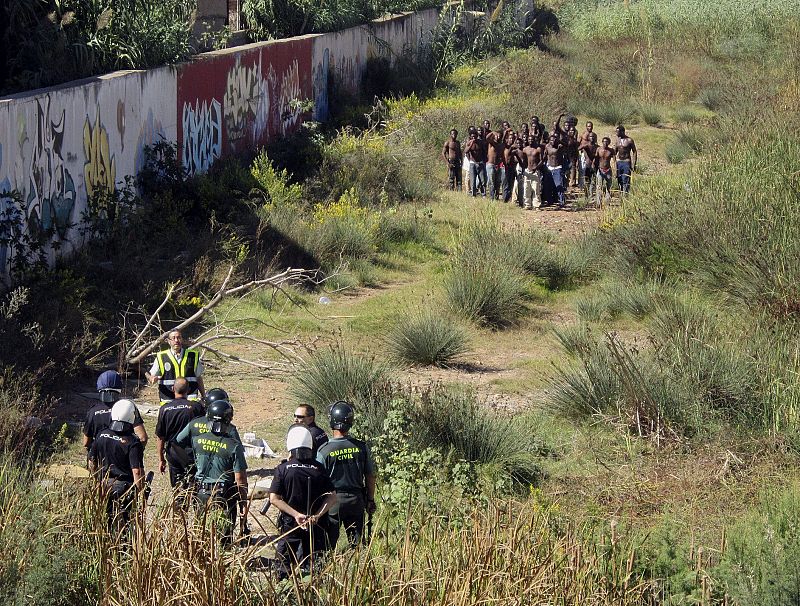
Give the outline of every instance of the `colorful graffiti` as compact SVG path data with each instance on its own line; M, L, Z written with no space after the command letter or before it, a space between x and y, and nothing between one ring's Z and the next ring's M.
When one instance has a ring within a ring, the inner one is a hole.
M72 177L65 165L63 154L65 120L66 110L55 111L51 118L51 95L44 97L44 107L41 100L36 100L36 134L34 139L28 178L27 205L28 227L34 234L39 230L45 233L54 235L61 239L66 238L76 202L76 188Z
M107 131L100 122L100 107L98 103L93 127L87 114L84 124L83 137L83 148L86 161L84 165L84 177L87 196L89 200L101 192L113 192L116 188L116 160L114 155L110 153L109 140Z
M211 102L197 100L194 107L189 103L184 104L182 117L183 131L182 160L184 166L190 174L206 173L215 160L222 156L222 107L220 101L211 98Z
M250 67L242 65L241 57L237 56L235 64L230 70L227 75L225 92L223 100L225 124L228 140L233 150L238 151L246 141L248 132L251 134L249 143L259 143L267 132L270 107L269 96L266 83L262 76L261 56L259 52L258 61Z

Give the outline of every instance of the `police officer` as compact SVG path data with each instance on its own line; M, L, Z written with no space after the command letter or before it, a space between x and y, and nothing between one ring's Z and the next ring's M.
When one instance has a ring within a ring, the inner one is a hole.
M111 425L111 406L120 399L120 395L123 388L123 380L117 371L109 370L99 374L96 384L100 402L92 407L88 412L85 421L83 431L83 445L88 451L97 434ZM133 424L134 431L143 446L148 442L148 436L143 421L138 409L135 409L135 418Z
M176 435L176 442L182 447L191 451L193 438L209 431L210 422L208 416L203 416L192 419L189 424L189 431L186 435L181 432L182 437L180 441ZM213 388L207 392L206 399L207 408L210 408L214 402L221 401L225 401L233 408L226 391L220 388ZM225 428L229 436L240 442L241 442L237 427L231 423Z
M100 431L92 442L89 453L90 469L96 474L107 497L107 510L109 531L118 529L128 522L131 508L138 492L144 489L143 445L134 432L134 426L136 409L132 401L124 399L116 402L110 412L111 422L109 427Z
M294 415L295 423L299 423L305 425L308 429L312 436L313 443L312 450L312 456L316 459L319 447L328 442L329 438L327 434L315 422L315 410L313 406L309 405L301 405L296 408Z
M270 502L279 510L278 525L281 534L291 532L276 543L276 553L280 566L278 573L280 578L287 578L293 564L309 568L315 555L324 551L327 543L327 513L336 502L337 497L330 479L323 465L312 457L313 439L307 427L298 423L289 429L286 442L290 457L276 468L270 488Z
M371 514L375 511L375 465L369 449L365 442L352 438L348 434L354 420L354 410L347 402L338 401L330 408L330 426L333 431L333 438L319 449L318 459L326 468L330 476L338 497L338 504L331 509L329 522L330 528L329 535L330 547L335 548L340 532L340 525L344 525L351 548L356 547L363 538L365 511Z
M243 446L240 441L230 435L233 407L225 400L217 400L208 406L207 416L209 424L208 431L194 435L191 439L197 469L195 480L197 487L196 498L202 507L215 506L222 508L226 515L227 523L223 531L223 545L231 542L237 516L237 503L242 521L246 520L248 504L246 465ZM180 444L192 433L192 422L178 434L176 439Z
M189 382L188 399L197 400L206 396L202 377L203 369L203 364L200 358L199 351L193 348L184 348L182 334L179 330L174 330L168 333L169 347L157 353L149 372L144 373L151 384L158 383L159 394L162 405L176 398L173 388L176 378L184 378Z
M155 432L157 439L157 447L160 463L160 472L164 474L168 465L169 469L170 484L173 488L180 484L181 488L188 488L188 482L194 463L191 453L176 443L176 437L193 419L204 416L205 412L200 402L196 401L191 402L186 399L188 384L184 378L177 378L174 384L176 399L162 406L159 411Z

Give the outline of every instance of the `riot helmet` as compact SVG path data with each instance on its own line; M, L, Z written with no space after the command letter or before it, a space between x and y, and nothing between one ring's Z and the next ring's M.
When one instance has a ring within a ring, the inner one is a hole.
M344 401L338 401L332 405L329 412L330 416L330 427L335 430L347 431L352 427L354 420L354 412L352 406L348 403Z
M110 427L111 431L123 433L127 433L133 431L133 424L135 420L135 405L131 400L123 399L116 402L111 409L111 422Z
M292 457L298 460L307 460L312 458L313 439L311 433L305 425L299 424L295 424L290 427L287 435L286 442L287 450L291 453Z
M209 428L212 433L220 435L226 433L227 429L231 422L233 417L233 408L227 400L216 400L209 405L207 411L207 417L209 421Z
M205 397L206 403L209 406L214 402L221 400L226 401L230 403L228 394L224 389L220 388L213 388L207 392Z
M122 378L119 373L113 370L107 370L99 375L96 384L97 389L101 402L108 404L112 404L118 400L123 387L123 383Z

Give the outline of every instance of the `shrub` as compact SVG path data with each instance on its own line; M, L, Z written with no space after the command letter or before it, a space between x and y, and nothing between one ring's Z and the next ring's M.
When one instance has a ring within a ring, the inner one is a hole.
M467 319L494 327L500 327L513 323L524 313L528 286L528 281L522 272L515 268L504 265L491 265L459 261L453 264L444 280L444 287L448 303L453 312Z
M585 113L591 118L613 126L628 123L635 113L635 110L628 101L616 99L614 100L601 100L595 101L584 108Z
M640 104L637 109L637 112L641 117L645 124L651 126L655 126L659 125L662 119L661 111L658 106L650 104Z
M701 121L703 117L697 110L689 106L680 106L673 109L672 114L673 121L678 124L694 124Z
M680 164L688 158L692 156L692 150L685 142L676 138L668 143L665 148L665 155L669 163L674 164Z
M731 528L727 534L728 542L721 564L716 571L722 578L731 597L741 606L776 606L797 602L800 597L797 581L800 576L800 536L797 530L797 520L800 515L800 487L793 485L781 491L765 495L758 510L750 514Z
M399 318L388 337L388 349L395 358L407 364L445 366L468 351L469 338L466 330L451 318L438 312L423 304L417 311L408 311Z
M504 417L491 410L484 404L480 403L474 391L436 386L422 393L417 407L412 413L414 434L420 445L435 448L452 462L463 461L475 466L485 494L494 494L510 491L526 490L541 478L541 470L538 465L538 460L545 451L544 447L524 421L517 417Z
M368 355L355 352L341 344L337 344L316 350L290 380L290 393L299 403L308 403L323 410L338 400L346 400L357 405L368 404L384 391L392 376L392 371L386 363Z

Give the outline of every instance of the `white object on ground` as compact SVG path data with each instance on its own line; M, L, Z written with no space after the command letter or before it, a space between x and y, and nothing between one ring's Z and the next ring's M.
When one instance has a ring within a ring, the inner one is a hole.
M321 296L323 297L320 297L319 302L320 304L327 305L331 303L331 299L325 296Z
M245 438L242 443L244 448L245 458L277 458L277 456L264 439L258 438L251 441L248 440L249 435L245 433Z
M269 489L271 485L272 481L272 477L267 477L261 479L256 482L250 492L249 497L251 499L263 499L269 497Z

